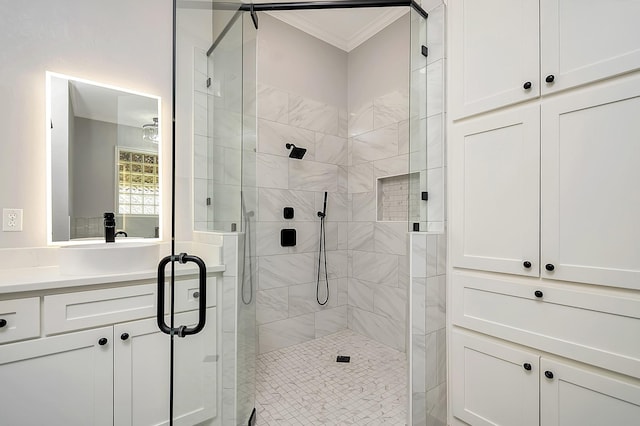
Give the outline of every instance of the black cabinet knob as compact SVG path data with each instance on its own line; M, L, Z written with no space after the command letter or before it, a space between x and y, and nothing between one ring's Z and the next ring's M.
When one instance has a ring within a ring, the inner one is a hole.
M554 271L555 267L553 264L546 264L545 267L546 270L552 272L550 271Z
M122 333L120 337L122 339L120 340L126 341L130 337L128 333L124 332L126 333Z
M528 81L524 83L523 86L524 89L527 90L531 89L532 85L533 84L529 81Z
M200 295L198 291L195 291L193 294L193 298L197 299L197 297L198 299Z
M544 297L543 296L543 292L539 290L536 290L534 293L535 297L540 298Z
M546 76L545 80L547 83L551 83L554 82L555 78L555 76L551 74L547 76Z
M549 379L553 379L554 375L552 372L547 370L544 374L545 374L545 377Z
M2 328L6 326L7 325L7 321L4 319L0 319L0 328Z
M102 346L106 345L108 341L107 338L100 338L98 342L98 344Z
M531 268L532 265L530 261L524 261L523 264L524 268Z
M532 369L532 367L530 363L524 363L523 366L524 369L528 371L531 371Z

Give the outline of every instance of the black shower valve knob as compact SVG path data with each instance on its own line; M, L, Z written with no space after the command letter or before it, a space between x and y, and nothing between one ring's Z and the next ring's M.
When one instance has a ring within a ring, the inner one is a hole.
M283 210L283 215L284 219L293 219L295 214L294 208L292 207L284 207Z

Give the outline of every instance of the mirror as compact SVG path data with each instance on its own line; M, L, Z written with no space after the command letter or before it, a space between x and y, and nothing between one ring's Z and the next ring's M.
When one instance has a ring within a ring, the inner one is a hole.
M103 213L114 212L116 216L116 231L124 231L116 238L160 238L159 229L161 211L160 162L160 98L47 71L47 120L48 232L49 244L89 239L104 240Z

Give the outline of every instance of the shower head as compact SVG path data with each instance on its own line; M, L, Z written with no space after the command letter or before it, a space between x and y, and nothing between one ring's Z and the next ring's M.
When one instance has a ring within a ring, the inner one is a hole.
M297 147L293 144L287 142L286 147L287 149L291 149L291 151L289 155L290 158L301 159L302 159L305 154L307 150L304 148Z

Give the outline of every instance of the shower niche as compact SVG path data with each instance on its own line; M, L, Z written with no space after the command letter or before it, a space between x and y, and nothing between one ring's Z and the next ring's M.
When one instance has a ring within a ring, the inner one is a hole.
M420 177L420 173L416 172L376 178L376 199L377 221L388 222L418 222L420 219L420 206L417 197L410 197L411 190L419 187Z

